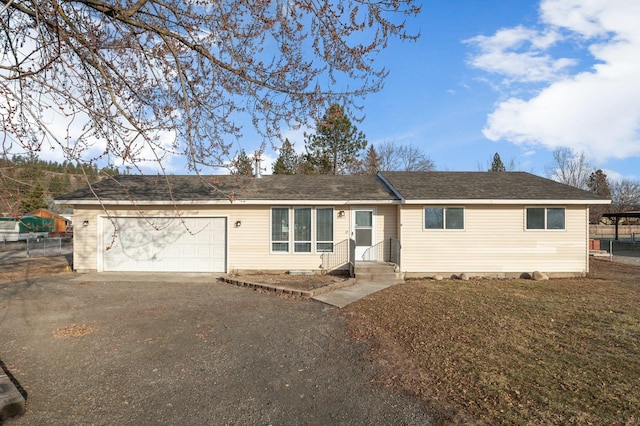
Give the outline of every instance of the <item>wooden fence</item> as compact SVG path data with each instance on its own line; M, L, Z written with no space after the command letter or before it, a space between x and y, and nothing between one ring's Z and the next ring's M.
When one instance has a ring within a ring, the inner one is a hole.
M589 225L589 235L591 239L598 238L613 238L615 235L615 225L604 225L600 224L598 225ZM620 238L630 238L634 233L637 238L640 234L640 225L619 225L618 233Z

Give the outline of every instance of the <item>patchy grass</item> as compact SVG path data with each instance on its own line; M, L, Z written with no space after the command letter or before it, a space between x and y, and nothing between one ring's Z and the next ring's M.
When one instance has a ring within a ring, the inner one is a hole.
M543 282L524 280L412 281L375 294L344 309L343 313L352 335L370 343L372 360L380 367L378 380L389 386L418 395L429 405L437 423L536 424L640 424L640 268L594 260L591 277L580 279L555 279Z
M55 274L66 273L71 271L71 267L69 262L65 256L54 256L50 257L40 257L0 260L0 284L33 279L47 276Z

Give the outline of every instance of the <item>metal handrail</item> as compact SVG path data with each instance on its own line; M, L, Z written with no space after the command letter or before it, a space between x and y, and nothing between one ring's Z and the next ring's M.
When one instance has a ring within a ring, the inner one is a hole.
M400 240L394 238L390 238L389 253L389 262L393 263L399 266L400 266L401 252L401 245Z
M384 261L384 247L385 241L383 240L372 246L366 249L363 253L360 260L373 261ZM375 258L372 258L372 252L375 256Z
M401 245L399 240L390 237L388 240L383 240L365 250L360 260L388 262L398 265L400 264L400 255ZM387 241L389 245L387 247Z
M350 239L346 239L338 243L334 244L333 251L329 253L323 253L321 256L321 268L324 274L346 265L350 265L350 271L352 271L354 262L355 252L355 242Z

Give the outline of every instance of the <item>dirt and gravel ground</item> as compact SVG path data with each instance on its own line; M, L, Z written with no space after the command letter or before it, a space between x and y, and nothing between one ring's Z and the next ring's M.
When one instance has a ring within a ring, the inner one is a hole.
M429 424L429 419L419 398L403 396L372 382L374 365L365 357L366 346L353 342L335 308L313 301L298 299L288 300L211 280L176 282L156 278L143 282L88 282L80 275L65 272L64 262L43 259L28 267L27 281L0 284L0 359L28 393L27 410L24 416L7 421L6 425L57 424L132 424L363 424ZM61 272L38 278L38 273Z
M588 423L633 424L639 420L640 340L640 268L634 267L640 257L624 256L626 264L593 259L589 278L551 280L539 283L518 280L414 281L379 292L340 311L302 298L287 299L215 282L88 282L67 271L66 258L32 259L9 267L1 265L0 283L0 357L29 393L27 414L7 424L302 424L441 424ZM251 280L290 280L285 285L306 287L323 284L310 277L253 276Z

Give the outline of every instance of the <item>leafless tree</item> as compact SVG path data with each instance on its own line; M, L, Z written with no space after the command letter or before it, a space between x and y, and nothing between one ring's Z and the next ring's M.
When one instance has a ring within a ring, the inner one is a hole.
M295 127L319 116L331 102L357 108L362 96L380 89L388 71L375 65L374 58L393 38L416 39L405 27L405 19L420 12L415 0L381 1L337 0L278 0L270 1L236 0L207 2L168 0L74 0L0 0L0 119L3 130L0 154L62 150L66 159L85 164L117 159L123 167L137 168L142 160L155 161L161 166L168 155L183 155L191 171L223 165L228 158L232 142L242 136L242 122L250 122L266 139L278 140L281 128Z
M610 185L610 189L613 207L619 212L621 212L640 209L640 181L637 181L626 179L612 182Z
M553 162L546 166L547 172L551 179L566 184L582 189L588 190L588 183L590 175L594 171L594 167L589 162L584 153L577 153L569 148L560 148L553 151Z
M406 145L401 145L390 141L386 141L377 148L378 156L378 167L380 171L431 171L435 170L435 163L419 148L412 144Z

